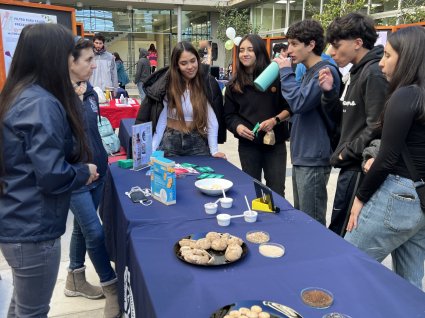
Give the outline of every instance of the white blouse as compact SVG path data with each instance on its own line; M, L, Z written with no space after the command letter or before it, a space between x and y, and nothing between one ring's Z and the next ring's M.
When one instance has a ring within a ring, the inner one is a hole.
M152 145L152 151L156 151L163 137L163 135L167 125L167 118L178 119L176 111L174 108L173 112L169 113L168 108L168 101L164 99L163 103L164 107L159 117L156 128L156 131L153 136ZM218 144L217 140L218 136L218 122L214 111L209 103L207 105L208 116L207 123L207 135L208 143L211 155L217 154L218 150ZM184 118L187 123L193 121L193 108L190 99L190 91L186 90L182 96L181 100Z

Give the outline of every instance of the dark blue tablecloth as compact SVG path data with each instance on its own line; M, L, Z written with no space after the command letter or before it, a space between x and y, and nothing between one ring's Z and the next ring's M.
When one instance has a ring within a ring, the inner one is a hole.
M160 224L141 225L131 232L126 263L126 285L130 286L134 302L135 317L155 317L160 318L183 317L208 317L215 311L225 305L244 300L271 300L288 306L296 310L305 318L320 318L327 312L342 312L354 318L425 317L425 294L415 287L329 231L297 210L283 211L280 215L261 214L257 223L249 224L240 219L233 219L230 227L219 227L214 219L203 219ZM246 232L254 229L268 231L272 241L285 245L286 251L285 256L277 259L267 258L259 254L257 244L247 242L249 250L245 258L234 264L212 268L200 267L182 262L174 255L173 246L181 238L190 234L211 231L228 232L245 239ZM328 309L317 309L306 306L300 298L301 289L312 286L325 288L334 294L334 304ZM130 288L126 288L128 297Z
M383 317L425 317L425 294L347 243L302 212L296 210L283 198L276 195L275 202L282 210L279 214L261 213L257 222L253 224L246 223L241 219L233 219L230 227L224 228L217 225L215 217L205 214L203 204L217 199L200 193L194 186L195 177L191 176L177 180L177 204L168 206L156 201L148 207L133 203L125 194L132 186L150 187L150 180L145 171L122 170L113 164L110 168L100 212L104 225L108 250L115 263L120 284L119 293L120 304L124 306L126 285L131 286L137 317L155 317L162 318L175 317L196 318L207 317L218 308L236 301L249 299L272 300L289 306L297 310L306 318L322 317L325 312L339 311L349 314L354 318ZM183 263L173 254L173 246L181 237L194 233L212 231L226 231L244 238L247 231L255 229L270 232L271 241L283 244L286 248L286 256L278 259L265 258L259 254L257 245L248 243L249 251L247 257L235 264L218 268L203 268ZM238 214L246 209L244 194L251 200L255 194L252 179L225 160L209 157L176 157L176 163L188 162L211 167L233 182L235 186L226 194L234 199L234 206L230 209L219 208L219 212ZM309 286L317 286L329 289L335 296L335 304L328 310L316 310L303 305L299 296L301 289Z

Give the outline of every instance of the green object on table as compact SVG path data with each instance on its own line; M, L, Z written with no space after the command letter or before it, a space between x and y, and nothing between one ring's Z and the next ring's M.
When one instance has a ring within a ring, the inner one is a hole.
M133 167L133 160L131 159L121 159L123 160L118 160L118 165L120 168L129 169Z
M214 171L215 170L210 167L206 166L201 167L197 166L199 167L195 167L196 170L201 173L213 173Z
M194 168L198 166L196 164L186 163L181 163L180 165L183 167L190 168Z
M259 127L260 129L260 124L261 123L257 122L252 131L256 136L258 132Z

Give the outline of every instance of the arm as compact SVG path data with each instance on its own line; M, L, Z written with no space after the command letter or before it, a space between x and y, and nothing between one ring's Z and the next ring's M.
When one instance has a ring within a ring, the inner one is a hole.
M134 83L136 83L136 84L140 81L142 70L142 62L139 60L137 64L137 67L134 79Z
M69 133L66 115L61 105L50 98L45 98L41 97L31 101L25 100L25 105L18 105L15 107L21 107L20 111L17 111L13 120L17 131L17 135L21 137L25 144L25 152L34 170L37 185L43 193L56 195L75 190L86 184L90 180L92 171L90 171L88 165L81 163L71 163L67 161L65 150L65 145L70 142L71 134Z
M116 64L113 58L112 60L110 74L111 72L111 80L113 85L115 89L115 90L119 87L118 82L118 78Z
M163 137L163 135L167 125L167 115L168 109L167 105L163 105L165 106L160 114L152 140L152 151L156 151Z
M218 152L218 141L217 143L218 137L218 122L215 114L210 104L208 104L208 120L207 133L208 143L211 155L213 156L217 154Z

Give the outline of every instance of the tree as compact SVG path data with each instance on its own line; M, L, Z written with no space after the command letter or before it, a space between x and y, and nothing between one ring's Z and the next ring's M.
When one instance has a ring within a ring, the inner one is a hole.
M226 35L226 31L228 27L233 27L236 31L236 36L243 36L250 33L258 33L259 26L254 28L251 22L250 23L249 9L245 9L239 10L235 8L222 7L218 7L219 12L219 16L217 24L217 33L216 38L225 43L228 39Z
M398 17L398 23L401 24L407 24L419 22L424 22L425 20L425 6L423 0L403 0L402 3L401 12Z
M320 22L325 30L335 18L343 16L351 12L358 12L365 8L367 4L366 0L330 0L325 4L323 6L323 11L321 14L316 12L318 10L309 3L308 2L307 9L309 12L313 13L312 18Z

